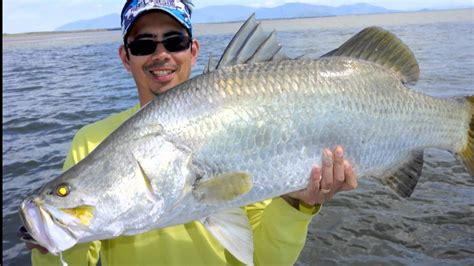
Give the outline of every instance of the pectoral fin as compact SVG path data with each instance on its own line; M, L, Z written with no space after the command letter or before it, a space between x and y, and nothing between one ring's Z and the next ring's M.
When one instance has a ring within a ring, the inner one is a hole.
M417 184L422 172L423 164L423 159L424 151L414 151L412 154L410 159L404 163L398 166L395 171L391 171L387 176L383 177L382 182L387 185L393 190L400 196L405 198L410 197L414 190Z
M223 202L232 200L250 191L252 187L252 180L251 176L247 173L243 172L233 172L229 173L223 173L204 181L198 181L194 186L193 194L196 199L204 203L213 204L218 204Z
M236 209L232 209L206 218L201 221L209 231L221 244L227 250L236 258L247 265L253 265L253 239L251 227L245 212L243 209L238 208Z

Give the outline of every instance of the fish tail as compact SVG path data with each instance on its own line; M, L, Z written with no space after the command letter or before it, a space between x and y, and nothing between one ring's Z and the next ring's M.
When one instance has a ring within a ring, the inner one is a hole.
M466 144L462 147L459 153L460 158L466 167L471 177L474 177L474 96L471 96L467 98L467 99L469 106L469 111L468 111L470 119L467 134L467 140Z

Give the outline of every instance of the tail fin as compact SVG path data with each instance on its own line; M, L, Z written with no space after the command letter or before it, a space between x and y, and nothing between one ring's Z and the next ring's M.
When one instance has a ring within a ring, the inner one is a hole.
M466 167L471 177L474 177L474 96L470 96L469 98L468 96L469 107L470 121L469 128L467 134L467 141L465 145L461 150L459 153L459 155L462 161Z

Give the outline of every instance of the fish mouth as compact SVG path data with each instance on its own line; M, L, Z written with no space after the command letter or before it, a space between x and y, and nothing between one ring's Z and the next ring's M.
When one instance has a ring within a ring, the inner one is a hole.
M55 255L73 246L77 243L81 235L89 221L87 218L77 217L69 212L59 209L44 203L42 205L38 199L28 198L23 201L21 205L20 216L26 230L20 228L19 235L23 241L34 243L47 248L49 252Z

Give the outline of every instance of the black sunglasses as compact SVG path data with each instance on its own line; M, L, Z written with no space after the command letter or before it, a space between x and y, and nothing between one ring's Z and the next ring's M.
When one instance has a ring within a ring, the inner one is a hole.
M166 37L161 41L156 41L152 39L141 39L135 40L127 44L126 43L126 48L129 48L132 55L138 56L142 56L149 55L154 53L158 44L162 43L166 50L170 52L178 52L183 51L189 48L192 42L190 36L180 35L175 35Z

